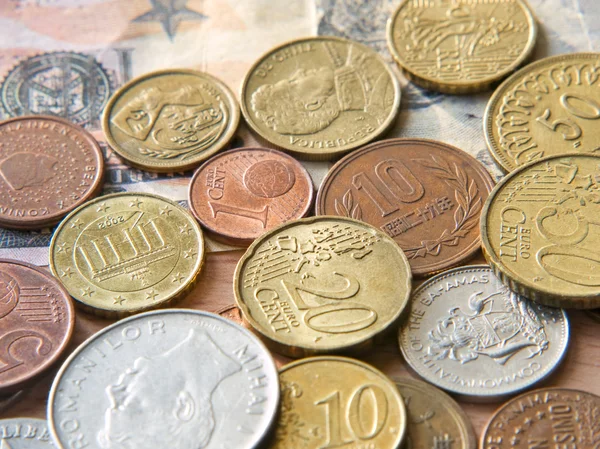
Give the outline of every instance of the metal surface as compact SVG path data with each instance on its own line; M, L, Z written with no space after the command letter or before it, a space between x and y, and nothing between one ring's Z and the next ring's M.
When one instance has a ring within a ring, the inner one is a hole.
M0 448L5 449L50 449L55 448L51 441L50 435L48 431L47 423L45 420L29 418L15 418L0 420Z

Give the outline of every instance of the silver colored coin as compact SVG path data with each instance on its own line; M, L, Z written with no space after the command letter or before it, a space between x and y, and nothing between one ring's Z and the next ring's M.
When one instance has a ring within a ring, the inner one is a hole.
M20 390L15 393L12 394L7 396L1 396L0 399L0 413L2 413L7 410L14 404L15 404L24 393L24 390ZM2 449L1 447L0 445L0 449Z
M270 354L260 341L246 329L224 318L209 313L191 310L171 309L140 314L120 321L97 333L81 345L67 360L57 375L50 392L48 408L49 427L58 448L121 449L158 448L195 449L254 449L271 428L279 402L278 374Z
M561 362L566 352L569 339L569 324L564 310L543 306L529 301L508 289L493 273L488 265L476 265L452 269L435 276L421 285L412 296L410 313L400 329L399 336L400 349L409 365L425 380L445 390L472 400L495 400L525 390L548 376Z
M49 449L56 448L52 443L46 420L30 418L15 418L11 419L0 420L0 448L5 449Z

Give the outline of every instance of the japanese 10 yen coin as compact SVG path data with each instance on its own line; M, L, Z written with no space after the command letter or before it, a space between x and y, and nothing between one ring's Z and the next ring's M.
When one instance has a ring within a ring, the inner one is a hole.
M407 424L406 410L401 396L394 384L381 372L363 362L349 358L332 356L306 358L287 365L280 370L281 400L279 415L274 437L268 449L281 449L302 448L306 449L361 448L394 449L400 448L405 436Z
M301 158L313 160L329 160L371 141L389 129L398 113L401 93L399 83L384 59L373 50L363 44L331 36L321 36L297 39L274 48L259 58L246 75L241 88L241 110L249 126L263 138Z
M146 194L119 193L98 198L81 206L70 214L56 230L50 245L50 267L54 276L60 280L72 296L84 309L106 317L123 316L166 305L186 294L194 284L204 260L204 243L201 229L191 214L176 203L156 195Z
M407 259L393 240L368 224L346 218L325 216L308 218L287 223L266 233L252 244L238 263L234 277L234 295L245 321L257 331L272 350L292 357L369 347L376 335L392 328L397 322L408 300L411 289L411 274Z
M46 420L30 418L14 418L0 420L0 448L5 449L56 449L52 443Z
M83 343L66 361L54 380L49 396L48 413L50 431L58 448L88 447L94 449L148 448L207 449L256 449L272 427L279 402L278 374L269 352L251 332L226 319L210 313L192 310L170 309L137 315L118 322L102 330Z
M423 283L412 296L410 313L406 317L399 334L400 348L409 366L427 381L447 391L473 401L491 401L523 391L549 376L563 359L567 349L569 338L569 325L564 310L543 306L530 301L509 290L493 273L488 265L475 265L452 269L437 275Z
M459 149L441 142L424 139L410 139L400 138L376 142L351 153L339 161L326 175L319 190L316 203L316 215L338 215L362 220L380 229L397 242L407 256L414 276L423 276L444 270L459 264L475 254L480 248L479 218L482 207L494 183L488 172L478 161Z

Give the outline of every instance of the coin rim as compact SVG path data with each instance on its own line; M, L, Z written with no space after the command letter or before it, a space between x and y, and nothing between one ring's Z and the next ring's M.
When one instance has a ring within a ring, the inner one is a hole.
M60 382L65 372L70 366L77 356L92 343L114 329L127 324L135 320L142 319L151 316L165 314L176 314L197 315L214 319L233 327L237 330L244 334L260 348L269 357L264 357L268 365L270 361L270 366L274 379L278 380L278 370L268 349L259 338L251 332L243 327L214 313L200 310L177 308L171 308L169 309L154 310L128 317L111 324L101 329L83 341L69 356L64 362L57 373L50 388L47 403L47 419L48 429L52 437L53 442L59 447L63 447L62 441L58 437L56 430L53 410L53 406ZM278 382L274 382L275 395L268 425L248 447L248 449L257 446L259 442L263 441L273 428L275 423L280 401L280 390Z
M580 52L578 53L571 53L549 56L531 63L518 70L507 78L493 93L486 106L483 117L483 132L487 147L495 162L505 173L509 173L518 169L532 162L538 161L547 157L558 156L552 155L532 161L525 164L513 165L500 148L495 140L493 128L495 127L496 108L511 86L514 83L531 72L542 68L546 65L579 58L586 59L597 59L600 63L600 53L588 52ZM571 154L575 156L583 153L559 153L562 154Z
M589 157L595 159L600 165L600 155L595 155L591 153L573 154L569 153L549 156L528 163L509 173L500 180L489 195L482 209L480 220L480 231L482 243L482 253L498 278L513 291L535 302L552 307L581 309L600 308L600 288L596 289L598 293L585 295L577 294L557 294L548 289L535 285L527 279L512 274L510 270L504 265L493 249L488 237L488 227L487 219L491 205L496 196L504 186L514 178L534 165L549 162L555 159Z
M399 114L402 94L400 84L396 76L387 63L375 50L359 42L335 36L325 35L321 36L307 36L286 41L261 54L250 67L243 78L240 88L240 107L243 116L250 129L279 150L287 152L300 159L316 161L324 161L331 160L354 149L367 144L378 138L392 127ZM361 141L332 150L327 150L316 152L303 151L290 144L279 143L273 140L256 125L247 107L245 99L249 81L253 73L265 60L276 52L286 47L304 42L316 42L328 40L347 45L352 45L360 47L377 58L388 74L394 87L394 101L391 107L390 113L384 123L377 128L365 141Z
M541 383L550 377L561 365L565 360L570 342L570 321L566 312L564 309L560 309L563 316L564 325L562 334L563 346L558 353L553 366L548 362L543 365L547 368L547 372L543 375L530 379L517 388L512 387L504 390L503 392L493 392L486 390L480 388L480 392L474 394L471 387L453 388L447 387L438 383L434 383L435 377L431 376L427 377L420 373L427 373L415 365L413 359L403 344L403 335L409 324L408 318L410 315L415 298L424 291L431 285L446 277L450 276L460 271L475 271L484 269L495 275L493 268L488 265L480 264L456 267L438 274L426 280L415 290L411 296L411 309L407 311L406 318L399 329L397 338L399 347L403 357L406 362L408 367L422 379L447 392L449 392L466 401L475 402L492 402L509 397L527 390L533 386ZM408 337L408 329L406 332Z
M228 145L237 130L240 119L240 108L231 89L223 82L214 76L205 72L189 69L173 68L153 71L137 77L129 81L118 89L110 98L103 111L101 119L101 127L109 147L129 165L143 170L161 173L170 173L178 171L185 171L196 167L202 162L209 158ZM110 130L110 124L111 114L116 102L128 91L140 83L156 77L161 77L168 75L191 75L214 84L219 88L226 98L230 111L230 118L225 131L219 139L218 144L211 145L208 149L189 161L177 163L148 163L144 157L134 158L127 152L121 149L120 145L113 136Z
M58 281L68 291L60 279L55 262L54 250L56 242L62 231L73 217L85 208L93 206L97 203L119 197L129 196L133 198L142 197L147 197L165 202L176 208L185 215L189 215L188 219L198 238L199 244L199 254L198 259L191 272L186 277L186 281L171 294L165 297L162 301L133 308L127 307L115 308L110 304L104 306L87 302L69 293L77 305L85 311L109 318L117 318L167 306L184 295L193 287L202 268L206 257L206 249L202 230L190 212L174 201L158 195L139 192L121 192L112 194L100 196L80 206L67 215L54 232L50 243L48 256L51 273Z
M296 168L301 172L309 186L308 198L301 214L296 218L304 218L309 214L314 200L314 187L312 179L305 167L297 160L291 156L281 151L272 148L256 147L241 147L221 152L215 155L201 165L194 173L189 182L187 194L187 198L190 211L194 217L200 224L204 228L217 240L221 240L227 244L240 245L248 245L261 236L267 229L251 239L239 238L230 234L223 232L215 227L210 225L199 215L194 206L192 195L193 189L199 178L202 171L206 169L218 159L237 152L256 151L260 151L282 157L290 162Z
M448 82L430 77L424 74L419 73L408 65L407 61L403 60L401 54L398 50L393 36L394 30L394 23L402 8L412 0L402 0L390 17L387 22L386 29L386 35L387 47L395 62L407 77L424 88L450 94L461 94L478 92L487 90L491 85L509 75L530 58L534 50L538 34L538 26L537 21L532 9L526 0L514 0L514 3L519 3L526 17L529 27L529 33L526 45L523 51L506 69L491 76L475 81L460 81Z
M495 186L495 181L485 167L475 158L463 150L443 142L431 139L413 138L392 138L371 143L347 155L338 161L327 173L323 179L317 193L315 204L315 216L321 216L324 210L327 197L325 190L330 188L334 181L336 175L344 168L360 157L368 153L376 151L382 147L412 145L430 145L444 151L456 154L467 161L472 168L479 174L487 188L488 197ZM417 269L411 268L412 276L417 277L423 277L440 272L458 265L473 257L481 247L481 235L465 249L451 259ZM402 158L401 147L398 154ZM374 227L372 223L367 223Z

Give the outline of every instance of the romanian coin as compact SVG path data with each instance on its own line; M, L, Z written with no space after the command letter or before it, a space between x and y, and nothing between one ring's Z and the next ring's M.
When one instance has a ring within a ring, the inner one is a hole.
M511 291L495 276L488 265L476 265L452 269L440 274L423 283L412 296L411 309L399 333L399 344L404 357L413 370L429 382L443 389L472 400L495 400L524 390L547 377L561 362L566 352L569 339L569 327L566 315L561 309L552 308L533 303Z
M8 260L0 260L0 395L5 396L14 393L35 379L61 357L70 341L75 325L75 313L71 298L66 290L48 273L37 267L23 262Z
M137 315L118 322L104 329L83 343L67 360L57 375L50 392L48 410L50 431L59 448L91 448L95 449L138 448L216 449L228 448L255 449L272 427L279 403L279 387L277 371L268 351L257 338L244 328L214 314L190 310L169 309Z
M72 210L98 193L102 184L104 162L100 146L91 134L80 127L60 118L43 116L24 116L0 122L0 226L9 228L26 229L37 229L54 225Z
M341 160L328 172L320 187L316 203L316 215L338 215L362 220L380 229L395 240L404 251L410 263L413 275L420 276L435 273L459 264L473 255L479 250L481 242L478 226L481 209L494 184L490 175L480 163L465 152L444 143L422 139L391 139L374 143L352 153Z
M409 79L426 88L448 93L464 93L484 90L511 73L526 60L533 50L537 33L537 27L533 14L524 0L473 0L457 2L426 0L402 0L400 4L388 22L387 34L388 46L393 57Z
M46 420L30 418L15 418L0 420L0 449L54 449L55 447L52 443Z
M53 273L63 284L72 296L83 308L103 316L113 317L126 315L166 305L184 295L194 284L204 260L204 243L201 229L191 214L176 203L158 196L147 194L119 193L98 198L81 206L70 214L56 230L50 245L50 267Z
M302 448L306 449L345 448L358 448L396 449L400 447L406 431L407 423L406 411L402 398L394 385L383 373L360 361L342 357L324 356L303 359L285 366L280 370L281 400L278 421L273 441L269 449L281 449Z
M485 256L502 280L514 290L537 302L555 307L574 308L600 308L600 255L598 248L600 239L600 157L589 154L553 156L527 165L506 176L491 193L482 211L481 224L482 244Z
M223 148L233 136L239 123L239 107L233 94L227 86L209 74L185 69L169 69L149 73L128 82L115 93L103 112L102 127L111 148L131 165L147 170L159 172L171 172L191 169Z
M489 101L484 118L484 132L488 146L497 163L505 170L509 172L527 163L548 156L569 153L581 154L594 152L599 148L600 132L600 94L597 88L596 76L600 66L600 53L576 53L549 57L528 65L510 77L498 88Z
M397 377L392 379L398 388L404 401L407 411L407 432L404 445L404 449L440 449L444 448L461 449L477 449L477 440L469 418L452 398L438 389L424 382L404 377Z
M411 287L411 276L409 264L402 251L391 238L369 225L352 219L337 217L313 217L288 223L266 233L253 243L238 263L234 277L234 296L244 318L266 341L270 348L285 355L294 357L352 349L360 349L370 346L374 336L391 328L396 324L409 298Z
M392 125L399 110L401 92L397 79L384 60L372 49L359 43L335 37L321 36L295 40L276 47L264 55L251 67L242 84L241 95L241 107L243 115L252 129L269 142L287 150L299 157L315 160L327 160L365 144L381 135Z
M511 400L499 408L491 419L482 435L481 449L524 449L567 448L600 449L600 397L586 392L561 388L545 388L526 393Z
M312 180L304 167L290 156L275 150L258 148L240 148L218 154L204 164L195 174L190 183L189 198L190 210L205 229L209 230L215 238L233 244L249 245L252 241L268 230L285 222L306 216L312 204L313 194Z

